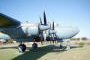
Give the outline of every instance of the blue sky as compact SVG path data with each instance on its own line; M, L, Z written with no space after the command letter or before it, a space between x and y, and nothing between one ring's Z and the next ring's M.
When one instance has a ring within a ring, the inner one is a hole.
M42 16L45 9L47 17L47 20L51 22L54 21L60 25L71 26L76 26L80 29L80 33L76 36L79 37L85 37L83 36L88 37L90 37L90 26L89 28L90 20L90 1L88 0L0 0L0 12L12 17L22 22L29 21L33 23L35 23L39 22L39 17L41 17L39 16L44 17Z

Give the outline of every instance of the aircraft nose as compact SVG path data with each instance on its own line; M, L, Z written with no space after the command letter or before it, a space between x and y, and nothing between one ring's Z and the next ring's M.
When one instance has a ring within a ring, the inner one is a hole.
M73 37L74 36L80 32L80 30L76 27L70 29L73 29L71 30L72 32Z
M63 39L68 39L73 37L74 36L79 33L79 29L76 27L61 27L54 29L56 30L56 34L58 38Z

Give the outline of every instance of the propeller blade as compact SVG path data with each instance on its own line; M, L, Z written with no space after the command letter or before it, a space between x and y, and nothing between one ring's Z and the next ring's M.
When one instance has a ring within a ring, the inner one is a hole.
M50 30L51 28L51 23L50 25Z
M40 23L42 26L42 21L40 16Z
M54 31L55 26L54 28L54 20L53 22L52 28Z
M44 25L47 25L47 21L45 11L44 12Z

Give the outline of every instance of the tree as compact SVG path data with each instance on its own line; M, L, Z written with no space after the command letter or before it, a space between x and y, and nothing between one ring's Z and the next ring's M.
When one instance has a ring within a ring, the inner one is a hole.
M80 38L83 40L88 40L88 38L84 37Z

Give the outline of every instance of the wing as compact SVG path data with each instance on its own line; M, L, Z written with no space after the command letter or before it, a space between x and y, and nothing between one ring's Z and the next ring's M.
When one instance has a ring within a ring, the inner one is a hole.
M20 25L20 21L17 21L17 20L10 17L1 13L0 14L0 27L13 27L11 26L16 27Z

